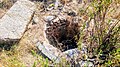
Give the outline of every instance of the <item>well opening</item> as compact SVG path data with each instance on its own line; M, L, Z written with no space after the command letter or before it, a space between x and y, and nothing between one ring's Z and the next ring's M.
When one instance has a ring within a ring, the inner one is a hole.
M77 42L76 37L80 37L78 36L79 34L79 30L78 23L74 23L71 21L64 19L61 20L60 18L57 22L55 21L48 21L46 25L46 27L47 27L45 31L46 35L47 38L50 44L59 49L62 51L67 51L65 50L73 49L78 47L77 44Z

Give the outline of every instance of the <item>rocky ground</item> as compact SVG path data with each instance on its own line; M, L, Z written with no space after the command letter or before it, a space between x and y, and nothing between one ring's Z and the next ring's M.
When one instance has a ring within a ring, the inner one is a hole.
M62 64L64 66L68 64L70 65L83 66L87 65L88 66L100 66L99 61L97 60L99 60L98 56L94 55L94 53L92 53L92 49L98 48L98 46L94 46L97 44L95 42L91 44L89 41L89 36L90 38L91 34L97 34L94 32L95 33L90 33L94 31L93 30L95 24L92 22L94 22L94 18L90 23L89 20L90 18L88 14L89 14L90 10L92 13L93 9L92 11L93 8L87 6L91 3L81 3L79 4L75 2L68 2L65 4L59 4L59 6L55 6L54 3L50 3L44 4L43 2L35 1L34 2L36 6L35 12L33 16L31 21L27 27L25 32L23 36L21 38L19 42L14 45L12 45L11 49L7 51L1 48L0 49L1 50L0 55L0 65L4 67L25 67L41 67L48 64L51 66L54 66L55 64L53 60L53 59L57 58L53 56L55 56L67 59L67 63L65 60ZM118 2L117 4L113 3L112 4L110 10L115 9L112 14L112 12L108 11L106 18L108 19L106 21L110 19L120 20L120 11L119 13L120 8L120 4ZM7 5L4 7L8 6L8 8L0 8L0 18L2 18L12 5ZM76 32L80 35L79 30L83 29L84 23L87 27L87 21L88 23L89 21L89 26L83 30L83 35L84 36L79 36L75 38L73 37L77 35ZM84 39L83 40L80 46L74 47L73 46L80 44L79 43L79 39L80 37ZM74 48L69 50L66 45L70 44L68 45L72 44L72 46ZM48 60L42 57L48 57L48 58L53 61L48 62L46 61ZM47 48L49 50L40 49L42 48L41 44ZM73 38L72 42L70 42L68 41ZM48 52L47 51L51 53L52 55L44 52ZM68 31L67 34L63 32ZM60 48L61 46L58 45L63 45L62 48ZM40 55L41 53L41 52L45 55ZM48 25L46 25L50 23L52 24ZM54 30L54 28L55 24L56 26ZM119 66L119 64L115 64L118 66ZM117 46L117 48L120 47L120 46ZM46 34L48 31L48 35ZM74 41L76 42L73 43L73 40ZM100 60L101 62L104 60ZM14 3L9 3L11 4L15 3L13 2ZM66 23L67 21L68 23L68 24ZM55 48L53 47L54 45L55 47ZM7 3L9 2L4 2ZM113 23L114 25L114 20ZM51 42L53 43L48 43ZM78 43L78 44L74 44L77 43ZM120 44L119 42L118 45ZM113 6L114 4L114 8ZM86 9L86 13L85 11ZM50 28L50 32L49 30Z

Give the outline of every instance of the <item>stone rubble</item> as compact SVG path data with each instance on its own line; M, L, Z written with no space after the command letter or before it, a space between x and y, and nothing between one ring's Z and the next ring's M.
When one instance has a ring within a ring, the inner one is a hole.
M75 63L77 59L79 59L80 54L86 54L87 52L86 45L85 47L83 43L81 46L83 48L80 50L76 48L71 49L61 52L58 48L54 47L54 45L49 44L51 43L44 43L43 41L43 44L39 43L37 43L38 48L41 52L42 53L51 60L54 61L54 58L55 60L56 58L55 63L59 63L63 57L66 58L67 61L71 60L69 61L75 61ZM44 18L46 25L48 23L52 24L52 22L55 23L53 22L58 22L59 24L60 19L63 20L63 19L67 19L67 15L60 15L62 14L56 16L58 17L56 17L53 15L45 16ZM78 61L78 64L75 65L81 66L81 65L85 66L86 65L88 60L84 61L82 60ZM92 66L93 64L90 60L88 66ZM50 27L45 27L48 28ZM89 59L88 57L87 59ZM82 61L82 63L80 62Z
M54 47L53 43L52 45L49 43L45 43L43 42L42 44L38 42L37 45L38 48L41 52L42 53L51 60L54 61L55 59L55 63L59 63L63 57L67 59L65 60L75 61L75 63L77 59L78 60L80 58L78 57L84 54L87 54L87 50L85 45L83 44L81 45L82 49L80 50L76 48L70 49L62 52L59 48ZM59 8L54 10L55 9L52 9L45 13L47 13L47 16L44 16L43 18L45 21L45 28L44 33L47 28L52 28L51 25L56 26L53 24L58 24L63 25L62 24L61 24L60 24L60 20L62 20L66 19L72 21L73 19L76 20L81 20L77 17L77 13L71 10L70 11L66 11L70 9L69 8L68 6L67 8L65 7L64 6L62 11L59 10ZM76 62L78 62L79 63L75 65L82 66L80 65L85 66L87 63L90 63L86 66L93 66L93 63L90 61L88 62L89 57L88 59L87 57L87 60L84 61L84 59L82 59ZM76 21L72 23L77 23ZM59 25L57 28L59 27L60 29ZM73 17L75 18L70 18ZM64 23L63 26L64 25L65 25ZM69 43L68 45L70 45ZM65 9L65 12L64 10Z

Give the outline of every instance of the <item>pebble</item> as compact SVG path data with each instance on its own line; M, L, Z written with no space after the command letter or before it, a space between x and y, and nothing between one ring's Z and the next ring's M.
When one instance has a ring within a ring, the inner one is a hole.
M92 62L86 61L81 60L79 63L80 67L87 67L85 66L90 67L94 67L94 64Z
M63 53L67 55L67 58L77 58L80 52L76 47L75 49L71 49L64 52Z
M45 21L51 21L56 17L54 16L46 16L44 17Z

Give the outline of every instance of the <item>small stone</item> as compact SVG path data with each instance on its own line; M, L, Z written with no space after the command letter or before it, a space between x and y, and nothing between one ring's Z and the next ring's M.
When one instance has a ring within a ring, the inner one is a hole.
M33 17L33 20L32 24L36 24L39 23L39 18L37 17Z
M67 58L77 58L79 56L80 52L76 47L75 49L71 49L64 52L63 53L67 55Z
M49 11L54 9L54 7L48 7L47 10Z
M79 63L80 67L94 67L94 64L92 62L86 61L82 61L82 59Z
M54 16L46 16L44 17L45 21L51 21L56 17Z

